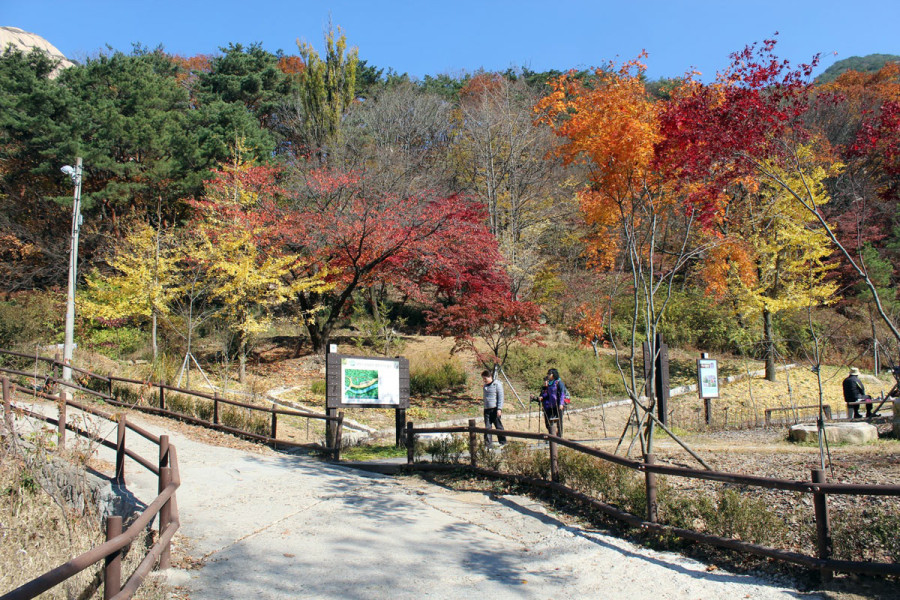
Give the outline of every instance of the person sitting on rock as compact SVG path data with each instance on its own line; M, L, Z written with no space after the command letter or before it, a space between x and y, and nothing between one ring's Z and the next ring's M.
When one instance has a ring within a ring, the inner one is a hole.
M864 387L859 378L860 370L855 367L851 367L849 376L843 380L842 384L844 400L848 405L848 416L850 416L852 407L852 418L861 418L858 404L849 404L864 401L868 401L866 404L866 418L870 418L873 416L872 409L872 398L865 393Z

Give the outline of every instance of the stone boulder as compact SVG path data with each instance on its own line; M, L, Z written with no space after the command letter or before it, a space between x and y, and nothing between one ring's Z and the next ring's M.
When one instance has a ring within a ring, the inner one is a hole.
M865 444L877 440L878 436L877 428L873 424L858 422L833 422L825 424L826 436L829 444ZM817 424L798 424L790 427L790 439L799 442L818 442Z

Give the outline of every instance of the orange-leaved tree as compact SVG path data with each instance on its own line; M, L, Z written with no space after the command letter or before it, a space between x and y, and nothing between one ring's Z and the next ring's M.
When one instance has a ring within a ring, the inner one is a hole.
M655 358L659 353L657 333L671 294L673 280L695 253L693 209L685 210L664 170L658 168L655 156L660 140L658 105L652 101L643 84L644 66L639 60L644 55L617 68L613 65L596 69L586 79L571 73L551 81L551 92L536 105L538 122L548 124L564 141L555 152L566 165L581 164L587 166L587 178L578 196L584 218L593 231L587 243L594 267L601 272L620 269L630 277L634 306L630 318L630 352L627 361L618 361L620 373L637 412L647 424L641 437L642 450L652 451L654 423L665 420L665 415L655 416L656 399L652 393L645 405L641 399L644 389L636 372L636 346L642 338L650 345L650 356ZM583 326L592 338L596 333L597 307L587 308ZM650 381L655 379L655 360L648 365ZM609 336L619 358L620 341Z

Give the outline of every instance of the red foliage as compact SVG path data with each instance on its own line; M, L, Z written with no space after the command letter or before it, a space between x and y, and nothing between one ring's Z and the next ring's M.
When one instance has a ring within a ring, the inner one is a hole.
M804 142L808 134L800 119L809 107L808 79L818 60L817 55L811 63L794 68L774 55L775 39L765 41L760 48L754 44L731 56L732 64L728 71L720 75L716 84L707 86L692 81L678 92L660 113L661 140L657 150L658 166L689 184L689 201L700 209L702 222L709 223L720 217L722 190L734 181L751 176L754 172L753 161L782 155L784 147L779 141L791 136L795 142Z

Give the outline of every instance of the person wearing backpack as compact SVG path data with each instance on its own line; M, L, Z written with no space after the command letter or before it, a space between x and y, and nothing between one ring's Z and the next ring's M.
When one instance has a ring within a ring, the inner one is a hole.
M562 437L563 433L563 419L566 403L568 399L568 393L564 383L561 379L557 369L551 367L548 371L540 396L542 403L542 408L548 432L550 432L550 427L551 421L556 421L557 435Z

